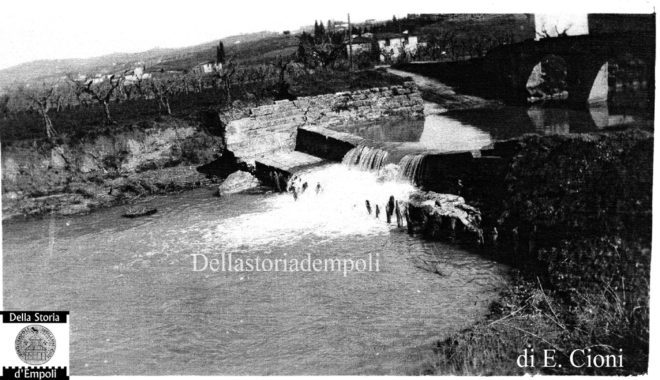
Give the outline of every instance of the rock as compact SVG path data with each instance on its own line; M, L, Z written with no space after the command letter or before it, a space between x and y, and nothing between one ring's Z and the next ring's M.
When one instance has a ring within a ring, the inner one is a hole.
M88 153L84 153L81 157L78 164L79 170L82 173L89 173L93 171L99 170L99 166L96 159L90 154Z
M218 186L218 195L223 196L240 192L259 186L259 180L251 174L247 172L243 171L236 171L228 176L222 184Z
M63 169L67 166L67 162L64 156L64 151L62 147L56 147L52 149L51 150L51 154L50 167L54 168L55 169Z
M126 218L135 218L143 216L147 216L155 214L158 210L155 208L148 208L144 206L140 206L142 207L129 207L126 211L122 216Z
M409 230L416 232L421 232L430 237L438 239L447 239L452 240L458 237L467 238L475 243L477 238L481 233L481 213L475 208L465 203L464 199L457 195L420 191L416 191L410 195L409 199L405 204L408 216Z

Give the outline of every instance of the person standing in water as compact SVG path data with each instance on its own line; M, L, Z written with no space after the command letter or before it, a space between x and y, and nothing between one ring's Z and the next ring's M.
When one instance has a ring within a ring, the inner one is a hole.
M375 215L377 219L379 219L380 211L379 205L376 205L375 210Z
M287 187L287 191L290 192L294 190L295 188L296 183L297 179L297 176L294 175L289 182Z
M317 185L315 190L316 192L316 194L319 194L322 190L322 186L321 188L320 182L317 182Z
M402 227L402 217L399 204L399 200L395 201L395 214L397 222L397 227L400 228Z
M365 200L366 208L368 212L369 216L370 214L371 216L372 210L369 200Z
M390 196L390 197L386 205L386 220L388 224L391 222L391 218L394 212L395 200L393 196Z
M306 190L308 186L308 183L306 182L304 182L302 186L301 194L303 194Z

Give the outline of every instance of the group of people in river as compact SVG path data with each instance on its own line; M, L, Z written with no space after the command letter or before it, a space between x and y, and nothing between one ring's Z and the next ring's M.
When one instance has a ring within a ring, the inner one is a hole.
M403 217L400 206L399 201L395 199L393 195L391 195L388 200L385 207L385 211L386 221L388 224L392 222L392 217L395 216L396 217L397 225L400 229L403 225ZM370 215L374 214L378 220L381 212L378 204L375 205L375 209L373 209L370 201L365 199L365 204L368 214Z
M406 221L406 225L410 226L409 218L405 206L391 194L385 205L385 217L387 224L392 223L393 218L396 218L397 228L403 228L403 221L405 216ZM298 201L299 197L306 193L310 187L309 182L305 181L300 175L294 175L288 183L286 187L286 191L292 194L294 201ZM366 209L369 215L375 215L376 219L380 219L381 209L379 205L374 202L374 208L369 200L365 200ZM324 191L323 187L319 181L314 187L315 194L318 195Z
M292 193L295 202L296 200L297 202L299 195L304 194L307 190L309 186L308 182L303 182L302 178L296 175L291 180L287 188L287 192ZM318 196L323 190L323 188L318 181L315 187L315 192Z

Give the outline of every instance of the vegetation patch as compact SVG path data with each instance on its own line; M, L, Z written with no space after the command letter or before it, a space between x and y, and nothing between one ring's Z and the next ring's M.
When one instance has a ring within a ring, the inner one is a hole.
M651 211L653 136L646 132L632 130L608 134L560 136L527 136L518 140L519 148L508 169L504 199L490 208L501 235L501 245L496 255L520 269L500 301L493 304L488 319L437 344L436 358L428 363L424 371L441 374L476 374L511 375L525 373L604 375L640 374L648 372L649 290L651 250ZM593 359L598 355L611 358L622 356L622 366L597 366L599 361L588 363L587 352ZM525 350L535 349L536 365L524 367L517 362ZM554 366L543 366L543 350L554 350Z

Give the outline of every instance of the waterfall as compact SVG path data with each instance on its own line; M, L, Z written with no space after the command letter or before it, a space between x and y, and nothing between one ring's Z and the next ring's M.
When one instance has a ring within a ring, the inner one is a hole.
M419 182L422 171L425 154L409 154L402 158L399 164L400 169L399 174L400 178L409 180L411 183L416 184Z
M389 152L376 148L360 145L347 152L342 161L343 164L350 166L356 166L363 170L377 171L382 167L384 162L388 155Z

